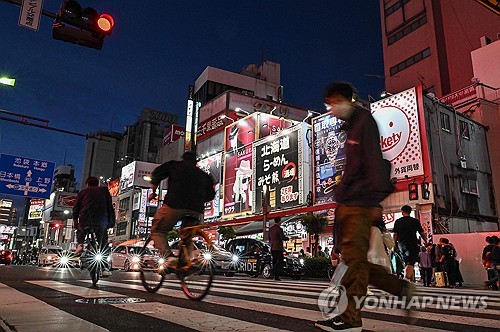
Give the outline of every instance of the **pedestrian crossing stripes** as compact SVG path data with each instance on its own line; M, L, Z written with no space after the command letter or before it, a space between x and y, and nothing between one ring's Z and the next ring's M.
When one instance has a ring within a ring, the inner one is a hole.
M275 282L271 280L243 278L216 278L208 296L200 303L187 300L176 279L167 279L162 288L155 294L146 293L139 279L118 280L104 279L99 281L99 288L90 288L91 281L31 280L26 283L55 294L64 294L70 297L73 310L65 310L67 306L50 304L0 283L0 317L18 331L31 331L42 330L39 325L35 325L36 317L43 321L41 314L32 316L34 312L43 313L50 316L52 325L43 327L43 331L52 331L54 326L64 330L75 330L73 326L79 326L86 331L116 330L117 325L95 324L94 320L78 318L74 303L75 299L88 298L97 298L134 297L145 298L145 302L133 303L113 303L99 308L110 307L116 315L147 317L181 329L204 331L314 331L314 321L322 319L317 302L319 293L329 286L327 282L310 280ZM445 310L435 302L423 309L414 312L414 317L419 318L414 326L404 325L403 320L405 314L402 310L386 308L363 308L363 329L367 331L441 331L445 330L496 331L500 309L500 296L495 292L483 290L426 288L418 287L417 296L427 296L435 300L444 296L485 296L486 308L456 309ZM384 294L381 290L372 289L374 299ZM6 299L17 299L14 303ZM31 317L27 321L20 317Z

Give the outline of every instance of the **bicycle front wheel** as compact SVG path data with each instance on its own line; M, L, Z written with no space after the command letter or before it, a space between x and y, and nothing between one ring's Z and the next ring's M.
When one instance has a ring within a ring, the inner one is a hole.
M96 287L99 280L101 276L102 270L98 263L96 266L93 266L89 267L89 270L91 277L93 287Z
M199 230L191 240L191 248L181 248L179 255L179 262L182 262L183 258L186 260L186 266L182 267L178 270L177 274L181 282L182 290L189 299L199 301L203 299L207 294L211 286L213 279L213 265L212 261L214 253L212 244L208 237L203 231ZM184 257L184 250L181 249L186 249L189 253L190 257Z
M153 293L159 290L163 283L165 276L165 258L160 257L152 253L149 248L152 247L153 242L151 238L148 238L145 242L140 254L140 270L141 280L144 287L148 292Z

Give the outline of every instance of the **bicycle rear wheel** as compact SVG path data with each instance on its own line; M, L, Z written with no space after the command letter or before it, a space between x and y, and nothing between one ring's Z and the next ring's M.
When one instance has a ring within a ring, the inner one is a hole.
M213 279L213 266L212 268L213 247L208 237L203 231L199 230L191 240L191 242L197 248L193 247L188 251L191 253L190 257L185 258L187 265L181 268L177 271L177 275L181 282L182 290L189 299L199 301L203 299L207 294L211 286ZM179 254L179 262L182 262L184 257L184 251L182 247Z
M163 283L165 276L165 270L164 272L165 265L164 261L165 259L152 254L148 248L148 247L152 246L153 242L151 238L148 238L145 242L140 254L140 270L141 280L144 287L148 292L153 293L159 290Z

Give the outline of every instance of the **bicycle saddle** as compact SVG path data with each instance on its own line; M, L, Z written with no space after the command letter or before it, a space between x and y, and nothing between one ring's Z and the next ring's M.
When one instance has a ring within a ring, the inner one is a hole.
M200 220L200 215L199 213L191 212L186 212L181 214L180 218L182 221L182 226L193 226L198 224Z

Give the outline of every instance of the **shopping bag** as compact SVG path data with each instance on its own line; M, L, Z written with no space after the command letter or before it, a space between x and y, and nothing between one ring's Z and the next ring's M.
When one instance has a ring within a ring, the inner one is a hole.
M448 283L447 280L447 276L445 272L435 272L435 277L436 287L446 287Z
M391 261L388 255L385 247L383 242L381 230L377 226L372 226L371 229L369 248L367 255L368 261L374 264L384 266L390 274L391 271Z
M339 260L339 262L335 269L335 271L330 282L330 287L338 287L348 268L348 266L341 260Z

